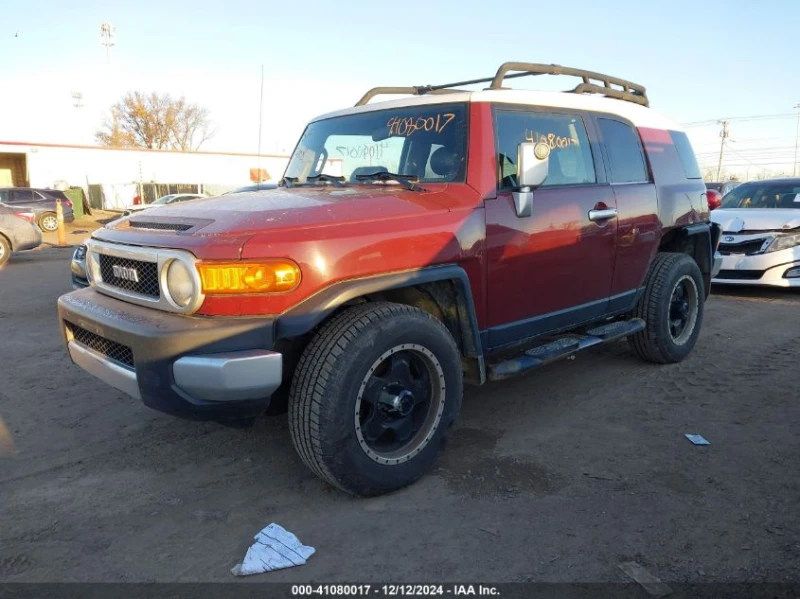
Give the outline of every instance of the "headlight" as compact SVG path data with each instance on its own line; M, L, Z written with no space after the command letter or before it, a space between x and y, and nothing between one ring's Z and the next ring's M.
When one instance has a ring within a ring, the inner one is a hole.
M206 294L276 293L291 291L299 285L301 274L299 267L293 262L289 260L277 260L255 263L224 263L202 262L197 265L202 283L202 290Z
M173 260L168 264L165 280L168 297L178 308L187 308L194 297L196 291L194 278L188 267L181 260Z
M795 233L791 234L787 234L776 236L767 249L766 252L773 252L792 248L800 245L800 233Z
M98 255L94 251L86 250L86 260L87 266L86 271L89 282L93 283L101 280L99 261Z

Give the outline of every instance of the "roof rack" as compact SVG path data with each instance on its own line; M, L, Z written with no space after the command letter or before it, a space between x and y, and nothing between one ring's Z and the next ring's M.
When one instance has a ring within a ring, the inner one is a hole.
M649 106L649 101L647 97L645 87L626 80L590 71L552 64L550 65L534 63L508 62L501 65L494 77L469 80L447 84L405 87L377 87L370 90L357 102L356 106L366 105L374 96L392 94L392 95L405 94L418 95L455 93L464 90L454 89L459 86L490 82L489 90L509 89L503 87L504 80L527 76L550 75L564 75L582 78L582 83L567 92L583 94L593 93L642 105Z

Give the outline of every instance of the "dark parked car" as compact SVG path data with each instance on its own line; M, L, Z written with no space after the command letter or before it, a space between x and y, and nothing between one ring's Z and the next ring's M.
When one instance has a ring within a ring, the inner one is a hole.
M89 286L89 283L86 270L86 256L87 246L84 244L80 244L74 249L71 264L71 274L73 289L81 289Z
M11 188L0 188L0 204L4 204L13 209L19 209L23 208L34 213L36 222L43 231L50 232L57 231L58 223L56 215L56 198L61 200L65 223L73 222L74 218L72 203L62 191L48 189L13 187Z
M33 223L33 213L17 211L5 206L0 206L0 269L8 261L12 253L35 248L39 246L42 240L41 233Z

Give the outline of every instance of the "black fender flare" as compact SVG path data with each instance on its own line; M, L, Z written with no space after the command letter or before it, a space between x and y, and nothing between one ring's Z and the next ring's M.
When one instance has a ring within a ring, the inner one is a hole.
M709 222L701 222L685 226L680 230L680 235L685 238L696 238L694 258L698 265L703 275L707 297L710 291L712 268L713 270L714 255L717 249L721 235L721 227L717 223Z
M478 360L482 382L484 377L483 351L475 307L468 276L465 270L459 265L451 264L426 267L409 271L396 272L338 282L321 290L279 316L275 325L276 339L288 339L300 337L312 331L340 307L354 300L383 292L438 282L452 282L455 293L457 319L461 334L461 339L456 339L464 357Z

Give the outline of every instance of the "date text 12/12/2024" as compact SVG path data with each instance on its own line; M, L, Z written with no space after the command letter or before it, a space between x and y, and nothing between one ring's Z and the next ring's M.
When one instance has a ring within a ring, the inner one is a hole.
M385 597L408 596L412 597L433 596L499 596L499 591L495 586L479 584L454 584L450 585L430 584L386 584L382 585L368 584L307 584L303 585L292 585L291 594L296 597L327 596L380 596Z

